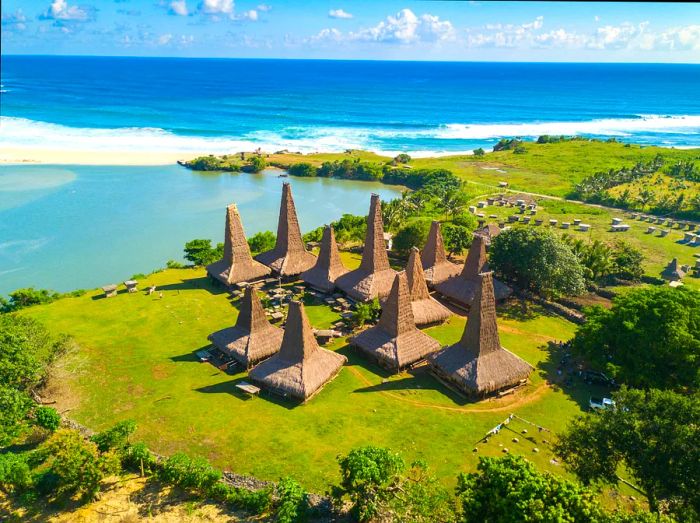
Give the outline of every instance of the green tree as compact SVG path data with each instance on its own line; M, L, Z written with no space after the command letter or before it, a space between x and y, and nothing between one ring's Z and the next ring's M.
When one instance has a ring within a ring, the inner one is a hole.
M10 301L6 307L9 311L15 311L27 307L40 304L50 303L59 297L60 295L53 291L45 289L35 289L32 287L28 288L18 289L9 294Z
M255 173L259 172L263 170L267 167L267 163L264 157L258 155L254 155L250 157L249 162L247 167L251 171Z
M444 244L447 251L450 256L457 254L462 254L471 245L473 238L473 229L451 223L446 223L442 228L442 232Z
M5 446L21 433L23 427L23 423L32 406L32 402L28 395L23 391L0 385L0 447Z
M270 231L262 231L250 236L247 241L253 255L256 255L260 253L274 248L276 241L276 235Z
M530 290L546 297L556 297L564 295L578 295L585 291L583 271L580 261L565 242L549 230L543 229L515 228L503 232L492 240L490 251L490 264L500 277L524 289Z
M219 259L217 249L212 247L211 240L205 239L195 239L186 243L184 249L185 254L184 258L196 266L205 266Z
M420 248L425 244L430 228L431 223L429 219L415 219L400 229L393 239L393 250L402 256L407 257L414 246Z
M368 323L377 321L381 312L381 306L378 299L376 298L369 302L358 302L353 313L353 324L356 326L362 326Z
M85 440L78 431L67 429L61 429L55 432L37 451L45 458L45 465L55 480L55 489L54 494L58 497L71 496L75 494L81 494L86 498L90 499L95 497L99 491L101 482L105 477L116 473L120 470L119 461L114 453L100 454L95 443Z
M49 431L54 432L60 427L61 419L60 415L53 407L40 406L34 410L34 417L36 425Z
M314 177L317 175L317 171L316 167L309 163L304 162L291 165L288 168L288 172L291 176L306 177Z
M114 450L121 453L129 446L129 438L135 431L137 427L133 420L124 420L116 424L112 427L102 432L95 434L89 439L97 445L99 452L106 452L110 450Z
M586 483L599 482L618 484L618 471L622 467L630 473L646 494L651 509L656 512L666 507L681 520L696 521L700 513L700 397L653 389L645 391L624 388L613 395L615 408L588 414L574 420L561 436L555 448L557 453L577 476Z
M401 153L394 158L394 162L402 164L408 164L411 160L411 156L405 153Z
M307 520L308 514L308 495L300 484L292 478L287 477L281 479L278 483L276 487L277 500L275 513L277 523L299 523Z
M33 486L33 476L30 468L27 462L27 454L18 454L11 452L0 454L0 490L7 492L18 494L28 490Z
M547 522L598 523L605 520L604 512L595 499L594 493L569 481L558 478L548 473L540 473L534 465L519 456L508 455L501 458L480 457L476 473L462 474L458 475L457 497L461 511L460 522L467 523L497 522L501 523L536 522Z
M596 307L586 310L587 321L578 328L571 345L574 353L584 358L593 366L605 372L619 381L637 387L674 388L699 390L700 382L698 367L700 351L700 292L687 288L658 287L634 290L616 297L610 309Z
M623 240L619 240L612 245L612 274L623 280L627 280L636 282L640 281L644 273L643 265L644 255L641 250L637 249L627 242Z
M481 148L474 149L473 152L474 156L478 157L482 157L486 154L485 153L484 149L480 147Z

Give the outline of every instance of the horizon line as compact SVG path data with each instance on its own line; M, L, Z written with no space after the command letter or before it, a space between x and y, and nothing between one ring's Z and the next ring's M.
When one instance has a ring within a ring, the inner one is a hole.
M429 63L492 63L515 64L565 64L614 65L680 65L699 66L700 62L657 62L635 61L628 62L614 61L562 61L558 60L542 61L510 60L440 60L418 59L376 59L354 58L309 58L287 57L221 57L187 56L139 55L118 55L104 54L100 55L80 54L47 54L25 53L0 53L0 58L21 57L64 58L118 58L151 59L196 60L254 60L285 61L350 62Z

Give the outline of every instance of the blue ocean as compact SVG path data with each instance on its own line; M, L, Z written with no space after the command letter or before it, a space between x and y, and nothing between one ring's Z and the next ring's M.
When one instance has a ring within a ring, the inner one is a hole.
M2 56L0 145L55 149L169 151L224 153L239 150L335 151L356 148L392 153L401 151L421 155L461 152L491 145L501 137L535 137L542 134L576 134L649 144L683 147L700 146L700 65L622 64L471 63L148 58Z

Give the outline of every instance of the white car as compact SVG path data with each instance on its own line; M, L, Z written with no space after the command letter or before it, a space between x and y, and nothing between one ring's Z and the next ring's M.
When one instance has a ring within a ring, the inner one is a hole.
M612 399L608 398L603 398L591 397L589 400L589 405L592 410L604 410L615 407L615 403Z

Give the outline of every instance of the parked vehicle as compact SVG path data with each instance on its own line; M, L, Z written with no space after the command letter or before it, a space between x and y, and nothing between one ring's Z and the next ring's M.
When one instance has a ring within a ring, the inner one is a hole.
M589 405L592 410L606 410L614 407L615 403L612 399L608 398L591 397L589 400Z

